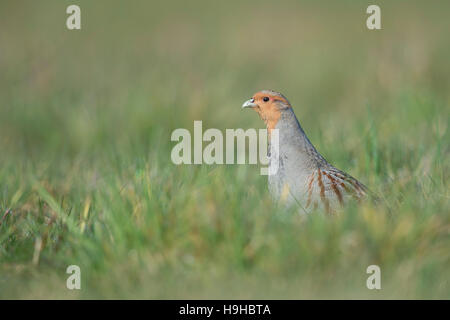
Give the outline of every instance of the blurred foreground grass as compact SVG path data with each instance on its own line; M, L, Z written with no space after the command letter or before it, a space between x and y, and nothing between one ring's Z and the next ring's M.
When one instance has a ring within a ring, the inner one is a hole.
M449 131L450 75L449 1L381 3L383 31L368 31L365 27L367 1L314 4L310 2L228 2L195 1L170 3L143 1L1 1L0 12L0 298L450 298ZM350 207L340 216L332 218L317 214L304 218L271 205L264 176L260 176L258 166L174 166L170 160L172 130L184 127L192 131L194 120L203 120L203 128L263 128L255 113L240 111L240 104L256 91L267 88L281 91L290 99L300 121L315 145L333 164L359 178L385 199L381 206ZM82 31L68 31L65 27L65 6L76 2L82 9ZM375 263L382 269L382 291L373 292L366 289L366 268ZM67 265L80 265L82 272L82 291L70 291L65 288Z

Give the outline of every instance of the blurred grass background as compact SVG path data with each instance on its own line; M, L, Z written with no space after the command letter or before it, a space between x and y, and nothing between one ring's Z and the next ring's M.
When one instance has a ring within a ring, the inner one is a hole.
M280 2L258 1L94 1L1 1L0 12L0 298L430 298L450 298L449 135L450 72L449 1L377 1L381 8L382 30L369 32L365 25L368 1L286 1ZM252 112L241 112L240 105L256 91L271 88L288 96L302 125L315 145L330 162L360 179L385 200L381 206L349 207L341 216L330 218L317 213L305 219L271 205L266 183L257 166L175 166L170 162L171 132L177 128L193 129L193 120L203 120L203 128L263 128L263 123ZM382 267L382 290L374 292L366 289L366 268L373 263ZM66 269L71 263L82 267L82 291L66 290ZM67 5L81 5L82 30L69 32L65 26Z

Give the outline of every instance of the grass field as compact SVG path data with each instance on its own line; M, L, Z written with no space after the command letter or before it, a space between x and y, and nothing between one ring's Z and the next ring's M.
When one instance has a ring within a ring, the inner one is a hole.
M449 1L378 1L382 11L382 30L370 31L365 27L367 1L303 2L178 1L169 3L145 1L0 1L0 298L157 298L371 298L450 298L450 146L450 38ZM273 89L286 94L310 139L330 162L361 180L383 199L379 205L350 206L336 218L317 213L305 218L271 204L266 179L255 165L172 165L170 132L177 128L193 129L193 120L203 120L203 128L264 128L256 114L239 108L256 90ZM74 31L65 29L66 8L70 4L81 5L82 30ZM382 290L366 289L366 267L373 264L381 266ZM82 290L66 289L66 266L74 264L81 267Z

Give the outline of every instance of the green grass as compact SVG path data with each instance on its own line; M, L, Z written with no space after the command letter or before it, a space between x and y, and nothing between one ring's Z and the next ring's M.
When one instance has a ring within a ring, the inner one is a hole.
M257 3L188 1L166 5L136 1L3 1L0 5L0 194L0 298L409 298L450 298L450 249L449 158L450 50L448 1L423 4L416 2L381 2L383 31L368 31L365 27L365 1L315 4L311 2ZM240 105L256 91L267 88L279 90L287 96L310 139L330 162L360 179L383 199L380 205L351 206L335 218L318 213L303 218L295 212L272 206L265 177L259 175L259 166L242 165L206 166L175 166L170 160L172 130L187 127L192 133L194 120L203 120L203 128L263 128L255 113L240 111ZM82 11L82 31L65 30L65 9L68 4L79 3ZM74 263L82 267L82 291L66 290L66 267ZM366 268L373 263L382 267L382 291L371 291L366 288Z

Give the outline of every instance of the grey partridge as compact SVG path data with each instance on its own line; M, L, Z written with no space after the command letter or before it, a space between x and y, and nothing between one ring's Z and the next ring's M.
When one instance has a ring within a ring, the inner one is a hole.
M269 190L273 197L288 204L298 204L305 213L317 208L332 214L351 199L359 200L367 196L368 190L363 184L348 174L336 168L326 161L311 143L301 126L287 98L280 93L270 90L265 90L255 93L252 98L244 103L242 108L251 108L256 111L267 126L269 141L269 172L276 160L276 169L268 176ZM271 136L273 129L277 129L278 139L278 145L275 149Z

